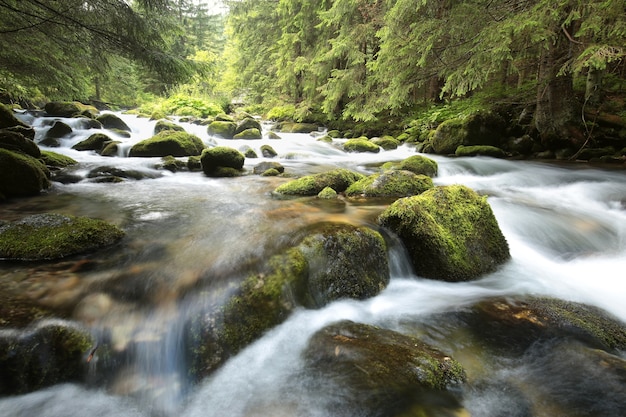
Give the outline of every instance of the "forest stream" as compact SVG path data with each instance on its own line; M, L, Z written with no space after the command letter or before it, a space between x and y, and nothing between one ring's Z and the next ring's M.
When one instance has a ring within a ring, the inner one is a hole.
M105 166L142 172L146 178L107 184L83 180L66 184L58 183L40 196L15 200L0 206L0 218L13 221L27 214L52 212L100 218L119 226L127 233L123 244L85 256L94 266L75 270L61 264L0 263L0 277L44 305L69 312L69 318L87 326L96 338L106 334L115 350L134 349L105 384L99 383L99 350L90 362L86 384L60 384L28 394L0 398L0 416L17 417L183 416L188 417L250 417L255 416L358 417L366 414L356 406L343 407L341 387L307 371L302 355L312 334L332 323L347 319L417 336L459 361L466 370L467 379L454 399L425 399L428 407L378 413L385 416L565 417L617 417L626 415L626 352L603 353L601 362L570 338L532 343L520 355L500 354L460 324L459 313L484 300L519 300L543 296L597 307L626 324L626 171L585 165L483 158L451 158L427 154L439 164L435 185L463 184L486 196L510 247L511 259L496 271L472 282L450 283L416 277L399 242L389 246L391 281L382 293L367 300L338 300L318 310L301 308L229 360L212 375L194 384L187 378L181 335L183 324L194 312L222 303L228 288L251 265L276 251L306 226L328 221L376 227L376 218L390 202L362 199L275 198L271 191L292 178L340 167L368 174L385 162L402 160L416 153L410 145L376 153L346 153L336 144L317 141L319 135L280 133L281 139L227 140L208 136L205 126L178 123L209 145L250 146L261 156L260 145L269 144L279 153L275 160L285 167L285 176L267 177L251 174L253 166L269 158L246 159L245 167L250 174L234 178L209 178L201 172L171 172L153 168L160 158L127 158L131 145L152 135L155 121L119 114L132 129L131 138L123 138L118 158L70 149L95 131L77 129L56 148L41 147L79 160L78 168L70 168L71 174L82 178L95 167ZM36 142L46 132L45 118L20 117L37 128ZM622 367L599 366L614 360Z

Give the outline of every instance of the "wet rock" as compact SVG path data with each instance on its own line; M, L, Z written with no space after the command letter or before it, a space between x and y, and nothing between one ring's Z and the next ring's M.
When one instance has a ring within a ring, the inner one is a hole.
M468 156L487 156L495 158L503 158L507 156L505 152L501 149L497 147L493 146L485 145L479 145L467 146L461 145L455 150L455 155L459 157Z
M295 180L290 181L277 187L274 191L275 194L282 195L314 196L327 187L331 187L337 192L344 192L350 185L364 177L363 175L349 170L340 168L322 173L305 176Z
M114 130L118 130L127 132L131 132L131 128L120 118L116 115L111 113L103 113L96 118L102 125L105 129Z
M234 137L237 127L236 123L229 121L215 121L208 125L207 133L212 136L217 136L226 139L231 139Z
M101 156L113 157L118 155L119 153L119 145L123 142L119 141L111 141L104 146L100 152Z
M166 120L161 119L163 120L158 120L156 124L155 125L153 134L156 135L163 131L168 131L166 130L174 131L185 132L185 129L181 126L173 122Z
M391 136L386 135L386 136L381 137L377 138L372 138L370 141L384 150L390 150L397 149L400 144L401 143Z
M42 322L35 327L24 331L8 330L0 331L0 373L2 377L0 381L0 395L7 395L22 394L60 383L81 381L84 377L87 364L86 358L89 352L94 346L94 342L88 332L73 323L57 320Z
M60 146L58 139L62 138L71 134L73 131L71 127L65 123L60 121L55 121L51 128L47 131L44 137L40 143L45 146L54 147Z
M493 271L510 258L508 245L486 199L465 186L454 185L433 188L417 196L403 198L396 201L380 215L378 220L380 225L389 229L400 237L407 250L416 274L424 277L454 282L471 280Z
M334 199L338 198L338 195L336 191L330 187L326 187L319 193L318 193L317 197L321 199Z
M271 169L275 169L279 174L284 172L284 166L281 164L277 162L270 161L266 161L258 164L254 166L253 171L253 173L258 175L262 174L268 170Z
M0 258L14 260L46 260L63 258L71 255L88 252L116 243L124 236L124 232L117 227L101 220L84 217L76 217L50 213L46 214L31 215L0 227Z
M76 102L50 102L45 104L44 109L48 116L64 117L68 118L75 117L81 114L83 110L83 106Z
M160 163L155 166L159 169L164 169L174 173L183 170L187 169L187 163L176 158L170 155L169 155L162 158Z
M466 377L462 366L451 357L416 338L378 327L346 321L341 321L321 329L312 336L303 355L305 362L305 375L313 375L324 383L310 388L321 391L319 397L325 404L329 412L341 414L341 410L350 410L349 415L372 416L395 416L410 411L410 415L453 415L453 411L461 409L460 402L453 390L465 381Z
M260 123L255 119L250 117L245 117L242 121L238 123L235 132L235 136L247 130L254 129L258 130L259 136L262 131L262 127ZM246 137L241 138L248 139L256 139L257 137L252 138Z
M420 155L414 155L396 163L393 162L385 164L381 167L385 170L390 169L394 169L410 171L419 175L426 175L430 177L436 177L438 170L438 166L437 162L430 158Z
M263 157L270 158L275 158L278 154L274 149L274 148L269 145L262 145L261 148L260 147Z
M41 154L40 160L43 161L46 166L51 169L56 169L63 168L74 165L78 164L78 162L72 158L55 152L49 151L42 151Z
M39 158L41 154L40 150L33 140L13 130L5 129L0 129L0 148L6 149L10 151L15 151L24 153L35 158Z
M108 135L101 133L96 133L91 135L86 139L74 145L72 148L79 151L87 151L91 150L100 153L105 147L107 145L113 141Z
M290 133L308 133L315 132L319 130L319 126L315 124L307 123L283 122L278 125L278 127L281 132Z
M0 194L6 197L19 196L26 196L37 195L43 190L49 188L50 184L49 180L50 173L47 167L38 159L20 152L15 152L0 148Z
M166 130L161 132L149 139L144 140L132 146L129 152L129 157L162 157L170 155L177 157L185 156L200 155L205 147L201 139L194 135L184 132Z
M412 172L403 170L390 170L379 174L373 174L352 184L346 191L346 196L353 197L357 196L372 197L404 197L418 195L434 187L432 179L428 176L424 175L417 175Z
M378 153L381 148L377 145L365 137L358 137L360 138L350 139L343 144L343 149L347 152L363 152Z
M120 182L124 179L140 180L144 179L157 178L161 176L161 173L156 173L136 170L124 169L108 166L102 166L91 169L86 178L98 179L102 182L110 182L106 179L119 179Z
M255 128L250 128L252 129L247 129L235 134L232 139L251 139L249 140L258 139L262 139L262 135L260 130Z
M21 127L25 129L31 129L30 127L18 119L11 108L0 103L0 129L10 128L17 127Z
M369 228L349 225L328 223L315 226L297 248L304 254L308 267L307 290L307 298L306 305L310 307L321 307L339 299L356 299L360 300L372 297L380 293L387 285L390 280L387 247L384 238L377 232Z
M237 176L241 174L245 160L244 155L236 149L222 146L218 146L203 150L200 160L201 161L203 172L208 176L218 177L225 176Z

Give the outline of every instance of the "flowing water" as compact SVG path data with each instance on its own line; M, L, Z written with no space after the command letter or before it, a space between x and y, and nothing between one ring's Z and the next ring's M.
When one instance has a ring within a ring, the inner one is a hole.
M341 300L319 310L300 310L229 361L211 377L193 386L186 381L181 338L182 322L194 312L223 302L231 286L262 259L290 242L295 232L321 220L373 225L386 202L319 201L315 198L277 199L270 192L289 178L248 175L237 178L209 178L198 172L171 172L154 168L159 158L127 158L131 144L151 136L154 122L122 114L134 131L115 158L71 150L71 146L95 132L78 128L53 151L68 155L81 162L72 174L84 179L93 168L108 166L141 172L150 178L103 184L86 179L68 184L55 183L44 195L0 205L0 219L13 220L32 213L55 212L101 218L121 226L128 234L121 246L86 257L92 267L77 271L63 262L54 266L9 264L0 265L0 278L43 305L66 313L91 328L95 336L106 334L115 349L135 352L122 364L105 388L66 383L26 395L0 398L0 416L78 416L359 416L349 411L329 411L336 393L324 388L324 383L305 373L301 355L312 333L341 318L400 330L404 323L459 309L492 296L545 295L598 306L626 323L626 171L621 170L480 158L450 158L428 155L440 164L435 185L464 184L487 196L510 247L512 259L496 272L471 283L443 283L414 276L400 245L390 247L391 284L378 296L365 301ZM488 367L494 379L520 381L531 404L496 389L471 389L463 396L464 415L475 416L555 416L551 403L568 401L578 408L579 392L574 390L563 400L550 400L570 377L572 365L549 356L535 355L524 360L477 363L460 339L442 339L439 347L452 353L468 370L470 377ZM205 127L181 123L189 132L197 134L207 145L250 146L258 152L263 143L273 146L286 173L293 177L343 167L371 174L382 162L405 159L416 151L408 146L375 154L347 154L334 145L316 141L315 135L281 134L282 140L225 140L208 137ZM586 386L588 410L600 410L596 415L609 416L624 408L602 398L602 408L594 407L594 390ZM45 119L21 116L37 128L39 140L49 126ZM246 159L247 171L266 158ZM551 365L552 383L539 370ZM581 373L593 374L593 367L578 364ZM99 371L97 357L90 370L95 380ZM563 357L576 358L576 352Z

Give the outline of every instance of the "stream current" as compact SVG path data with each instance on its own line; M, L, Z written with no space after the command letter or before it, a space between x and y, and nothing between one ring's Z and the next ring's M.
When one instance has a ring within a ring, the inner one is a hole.
M16 200L0 206L0 218L10 221L31 213L52 212L102 218L126 230L124 245L87 256L96 267L50 275L44 265L0 264L0 277L43 305L69 312L69 317L90 327L95 335L106 331L117 350L134 346L133 360L122 365L107 388L62 384L25 395L0 398L0 415L25 417L118 416L248 417L253 416L329 416L328 398L338 394L310 387L324 385L304 372L301 356L311 335L328 324L344 319L399 330L405 322L456 310L494 296L544 295L599 307L626 323L626 171L585 166L477 158L450 158L427 154L440 165L435 185L463 184L486 195L510 247L512 259L497 271L471 283L449 283L423 279L413 273L400 245L390 247L391 280L387 289L373 299L337 301L319 310L300 310L229 361L212 376L192 387L186 379L181 356L181 321L197 310L223 302L225 290L256 262L289 242L292 235L307 225L327 221L372 225L388 201L320 201L314 198L275 199L270 191L290 178L251 175L252 167L267 158L245 159L249 175L236 178L208 178L200 172L170 172L153 168L160 158L127 158L131 144L151 136L155 122L128 115L120 115L132 129L131 138L124 138L119 157L107 158L91 152L78 152L70 148L96 131L77 129L54 150L81 162L72 174L85 178L92 169L102 166L139 171L151 178L113 183L99 183L86 180L68 184L54 183L51 189L38 197ZM454 416L559 416L550 406L552 394L565 396L576 416L618 416L625 408L593 395L587 387L564 394L557 385L571 377L572 365L594 378L588 365L565 363L553 366L552 378L538 377L537 367L546 366L539 354L516 361L479 362L461 339L442 341L439 347L467 367L469 379L488 368L494 378L518 381L527 388L523 401L496 388L466 391L463 397L463 409ZM180 123L189 132L198 135L207 145L250 146L261 156L260 146L267 143L275 149L287 175L294 177L342 167L370 174L383 162L404 159L416 153L409 145L376 154L347 154L334 144L321 143L309 134L280 134L281 140L224 140L208 136L204 126ZM48 119L20 116L36 128L38 141L49 127ZM358 417L346 409L329 417ZM97 357L89 371L98 374ZM585 394L586 409L577 404Z

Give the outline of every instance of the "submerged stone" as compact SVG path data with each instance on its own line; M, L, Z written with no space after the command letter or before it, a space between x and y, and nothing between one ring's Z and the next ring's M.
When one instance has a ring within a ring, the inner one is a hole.
M456 282L476 279L482 275L493 271L510 258L508 245L486 199L467 187L460 185L452 185L433 188L417 196L403 198L396 201L379 216L378 223L398 235L407 249L412 264L416 273L423 277Z
M49 213L28 216L18 221L6 224L0 227L0 258L14 260L43 260L58 259L72 255L92 251L116 243L124 236L124 232L117 227L102 220L83 217L78 217Z

